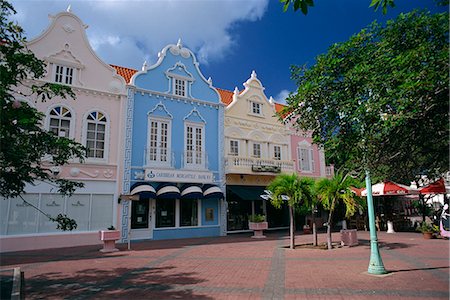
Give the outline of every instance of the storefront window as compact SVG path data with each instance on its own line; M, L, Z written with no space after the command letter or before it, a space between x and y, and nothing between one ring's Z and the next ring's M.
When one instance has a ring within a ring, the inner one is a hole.
M156 228L169 227L175 227L175 199L160 199L156 200Z
M248 216L251 215L252 211L251 201L243 201L228 199L228 231L239 230L244 230L248 229Z
M198 200L188 199L183 199L181 200L180 201L180 226L197 226L198 224Z

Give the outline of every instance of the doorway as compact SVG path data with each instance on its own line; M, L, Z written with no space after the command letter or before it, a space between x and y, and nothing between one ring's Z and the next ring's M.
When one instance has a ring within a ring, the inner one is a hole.
M151 218L150 209L150 199L140 199L142 200L132 202L131 213L131 240L142 239L151 239L152 237Z

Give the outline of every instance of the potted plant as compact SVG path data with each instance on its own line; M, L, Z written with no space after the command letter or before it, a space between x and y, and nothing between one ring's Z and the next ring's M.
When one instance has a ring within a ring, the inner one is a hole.
M254 230L254 236L251 237L254 238L265 238L262 231L268 229L268 222L266 222L266 217L263 215L254 214L256 215L253 215L249 216L249 229Z
M424 222L422 222L417 228L416 230L420 232L422 232L424 239L429 239L433 238L433 235L439 231L437 226L436 225Z
M115 246L115 242L120 239L120 231L115 229L114 226L110 226L107 230L100 230L99 233L99 239L104 242L103 243L103 249L99 250L102 252L112 252L119 251Z

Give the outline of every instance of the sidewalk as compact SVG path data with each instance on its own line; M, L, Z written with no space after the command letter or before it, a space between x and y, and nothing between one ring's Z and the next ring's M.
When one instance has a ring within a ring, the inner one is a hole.
M1 253L0 262L1 269L20 266L25 273L26 293L28 299L223 299L449 299L449 241L440 239L426 240L418 233L378 234L381 254L385 267L390 273L384 276L367 275L370 252L369 232L358 232L360 246L336 248L330 251L326 250L299 248L292 250L286 249L290 238L284 233L268 233L265 240L250 239L250 234L231 235L224 237L138 242L132 244L132 251L126 251L126 245L119 245L120 252L104 254L98 251L102 246L92 246L9 253ZM311 242L313 235L300 235L295 238L297 245ZM326 234L319 234L319 242L326 242ZM340 240L337 232L333 237L333 241Z

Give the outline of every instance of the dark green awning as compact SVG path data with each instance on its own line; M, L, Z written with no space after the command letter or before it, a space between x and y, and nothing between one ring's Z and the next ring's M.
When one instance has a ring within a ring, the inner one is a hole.
M264 200L259 196L264 193L264 189L265 191L266 187L260 186L240 186L230 185L232 186L227 186L227 196L240 198L238 199L243 200Z

